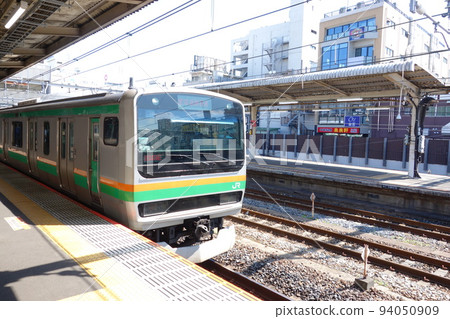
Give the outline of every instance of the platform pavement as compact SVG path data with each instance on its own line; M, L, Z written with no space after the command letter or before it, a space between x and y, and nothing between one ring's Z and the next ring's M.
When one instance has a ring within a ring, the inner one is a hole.
M319 162L305 161L262 156L256 156L248 162L248 170L259 170L266 171L271 169L275 169L283 171L287 174L295 174L312 178L349 183L360 184L368 186L383 188L400 189L407 191L436 195L450 198L450 176L439 175L420 173L421 178L410 178L407 172L394 170L374 168Z
M2 194L0 194L0 301L7 301L21 300L25 301L36 300L42 301L57 300L83 295L82 299L97 300L110 300L106 295L102 296L101 292L102 288L87 272L53 241L40 231L39 226L34 223ZM0 191L5 192L3 186Z
M132 299L137 300L150 299L154 301L163 299L136 280L133 275L119 263L110 258L97 248L82 238L68 226L63 223L7 182L18 178L27 179L31 187L35 185L33 180L0 164L0 282L0 300L37 301L70 300L83 300L98 301L107 300L114 301ZM37 185L39 189L39 197L48 200L48 196L60 196L45 187Z
M260 300L247 292L222 279L129 229L116 223L22 174L0 163L0 300L120 300L153 302L187 300L214 301Z

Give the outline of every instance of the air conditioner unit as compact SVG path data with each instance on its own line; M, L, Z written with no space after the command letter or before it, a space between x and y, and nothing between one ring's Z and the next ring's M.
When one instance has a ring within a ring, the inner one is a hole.
M356 6L358 9L363 7L364 6L364 2L358 2Z
M339 13L341 14L346 12L346 7L343 7L339 9Z

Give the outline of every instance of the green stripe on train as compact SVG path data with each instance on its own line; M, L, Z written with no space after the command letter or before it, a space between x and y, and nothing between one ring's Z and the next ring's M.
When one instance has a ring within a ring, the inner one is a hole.
M41 170L55 176L58 176L57 168L54 166L38 160L37 163L37 168Z
M119 113L119 107L118 103L113 105L96 106L84 107L66 108L45 110L40 110L19 112L0 114L0 117L8 118L13 117L27 117L50 116L59 116L82 115L87 115L110 114L115 114Z
M86 177L75 173L73 174L74 178L74 181L76 185L86 189L88 189L88 182Z
M17 153L12 151L8 151L8 156L9 158L14 159L23 163L28 164L28 160L26 156Z
M105 184L100 184L100 188L101 192L124 201L133 202L149 201L192 196L215 193L218 193L236 190L244 190L246 185L245 180L240 182L234 182L203 185L166 189L137 192L129 192L121 190Z

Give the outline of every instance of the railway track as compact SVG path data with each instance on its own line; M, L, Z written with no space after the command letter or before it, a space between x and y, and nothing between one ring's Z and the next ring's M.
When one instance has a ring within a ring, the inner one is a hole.
M395 230L444 241L450 242L450 227L397 217L369 211L351 208L344 208L334 205L315 201L315 212L326 215L358 222L362 223ZM292 207L303 210L311 210L311 201L291 197L284 195L276 194L276 203ZM264 192L251 189L247 189L245 197L265 201L272 201L273 199Z
M227 268L221 265L214 260L210 259L198 265L204 268L222 278L230 282L244 290L265 301L290 301L291 299L267 287L262 285L255 281L245 276Z
M375 249L391 255L419 262L446 270L448 270L450 266L449 262L404 250L370 241L364 240L351 236L341 234L331 231L301 223L247 209L243 209L243 213L256 218L266 220L281 225L316 233L320 235L333 238L360 246L367 244L371 249ZM234 222L258 229L293 240L301 242L345 256L351 257L360 260L361 256L361 252L331 244L323 240L319 240L312 237L285 230L257 221L235 216L230 216L227 218ZM374 256L369 256L369 262L376 265L427 281L431 281L443 286L450 287L450 278L398 263Z

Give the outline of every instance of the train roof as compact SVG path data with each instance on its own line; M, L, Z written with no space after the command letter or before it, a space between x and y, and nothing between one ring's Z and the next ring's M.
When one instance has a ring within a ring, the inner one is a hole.
M107 104L118 103L124 94L125 93L117 93L113 94L109 93L100 93L102 94L97 94L75 97L54 100L38 102L26 101L22 104L12 107L8 108L0 109L0 113L13 113L37 109L45 108L47 109L62 108L70 106L73 107L79 107L84 106L84 107L104 105Z
M121 93L105 93L74 97L40 102L30 101L25 101L16 106L2 109L0 109L0 113L13 113L22 112L40 109L56 109L68 107L91 107L119 103L123 96L126 95L134 96L144 94L167 93L167 94L176 93L186 93L205 94L228 99L241 103L237 99L214 92L193 88L177 87L175 88L159 88L143 90L130 89Z

